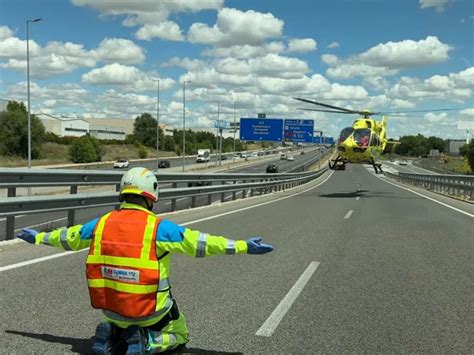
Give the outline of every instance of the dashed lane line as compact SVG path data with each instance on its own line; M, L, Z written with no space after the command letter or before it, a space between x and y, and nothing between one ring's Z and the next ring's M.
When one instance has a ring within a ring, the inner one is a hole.
M353 210L349 210L345 216L344 219L349 219L351 216L353 212Z
M316 270L320 263L313 261L309 265L304 272L279 304L270 315L264 323L258 330L255 335L260 336L270 337L293 304Z

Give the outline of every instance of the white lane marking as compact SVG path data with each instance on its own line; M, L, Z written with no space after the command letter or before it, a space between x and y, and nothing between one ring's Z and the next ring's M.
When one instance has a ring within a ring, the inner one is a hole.
M81 249L83 250L75 251L69 251L51 255L39 258L26 261L1 267L0 268L0 272L25 266L29 265L56 258L71 254L72 254L84 251L89 249Z
M400 188L411 192L434 202L444 206L461 213L466 215L470 217L474 217L474 214L467 212L452 206L420 193L400 185L388 181L380 177L377 177L381 180L387 183Z
M303 289L310 279L313 274L316 270L320 263L313 261L309 265L287 294L267 319L264 323L258 330L255 335L259 336L263 336L270 337L290 308Z
M357 195L356 200L359 200L360 198L360 196L358 196Z
M349 219L351 216L353 212L353 210L349 210L345 216L344 219Z
M203 221L214 219L223 216L254 208L264 205L276 202L299 195L306 192L316 188L325 183L332 175L335 171L331 171L328 177L321 182L315 186L309 188L297 193L277 199L251 206L231 211L200 219L180 224L181 226L185 226L191 224ZM31 264L51 259L70 254L88 250L88 248L77 251L71 252L70 251L62 253L44 257L6 266L0 268L0 272L7 270L12 269Z

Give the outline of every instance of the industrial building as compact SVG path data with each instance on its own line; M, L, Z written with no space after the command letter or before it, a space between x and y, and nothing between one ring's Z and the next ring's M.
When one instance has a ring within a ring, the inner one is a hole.
M46 132L51 132L59 136L66 136L79 137L89 133L89 124L86 120L82 119L67 117L60 117L54 116L47 114L36 114L35 116L41 120L45 128Z

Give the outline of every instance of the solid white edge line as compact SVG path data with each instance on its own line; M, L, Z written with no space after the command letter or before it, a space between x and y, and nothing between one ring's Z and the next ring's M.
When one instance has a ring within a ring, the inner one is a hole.
M88 249L81 249L83 250L75 251L69 251L61 253L51 255L39 258L26 261L1 267L0 268L0 272L25 266L41 262L43 261L61 257L70 254L81 252Z
M461 213L466 215L470 217L474 217L474 214L467 212L452 206L420 193L403 186L400 185L386 180L386 179L379 177L378 177L380 180L397 187L408 191L425 198L429 200L444 206Z
M345 216L344 219L349 219L351 216L353 212L353 210L349 210Z
M335 171L331 171L329 175L321 182L316 185L297 193L277 199L239 209L208 217L180 224L181 226L185 226L191 224L203 221L214 219L223 216L235 213L257 207L271 203L276 202L299 195L308 191L314 189L318 187L327 181L332 175ZM43 261L55 258L69 254L84 251L89 249L87 248L81 250L72 252L69 251L64 253L56 254L40 258L18 263L2 267L0 267L0 272Z
M264 323L258 330L255 335L259 336L263 336L270 337L295 301L316 270L320 263L313 261L309 265L287 294L270 315Z

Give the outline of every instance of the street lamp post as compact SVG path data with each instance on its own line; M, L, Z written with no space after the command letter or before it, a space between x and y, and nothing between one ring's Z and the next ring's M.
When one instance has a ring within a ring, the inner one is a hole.
M158 174L159 166L159 124L160 112L159 108L160 102L160 80L158 79L156 79L157 83L157 109L156 107L157 113L157 133L156 137L157 141L156 146L156 154L157 172Z
M26 27L27 49L27 94L28 116L28 128L27 126L28 134L28 168L31 168L31 132L31 117L30 90L30 76L29 53L29 23L32 22L37 22L41 21L41 18L35 18L37 19L27 20L26 23Z
M233 162L235 162L236 144L235 140L236 128L236 110L235 101L234 99L233 106L233 130L234 128L233 137Z
M184 173L185 169L185 89L186 83L190 83L192 81L183 81L183 144L182 155L183 153L182 162L182 170Z

